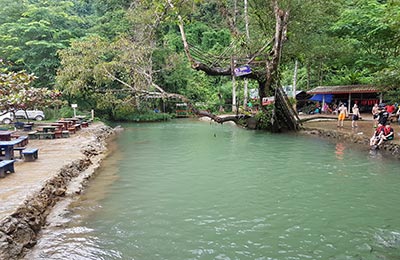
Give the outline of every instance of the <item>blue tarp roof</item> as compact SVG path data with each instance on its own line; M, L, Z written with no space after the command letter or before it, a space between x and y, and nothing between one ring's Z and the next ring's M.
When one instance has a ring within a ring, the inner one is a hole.
M322 102L323 100L324 99L326 103L331 103L333 98L333 95L331 94L314 94L316 95L312 95L314 96L309 99L312 101L317 101Z

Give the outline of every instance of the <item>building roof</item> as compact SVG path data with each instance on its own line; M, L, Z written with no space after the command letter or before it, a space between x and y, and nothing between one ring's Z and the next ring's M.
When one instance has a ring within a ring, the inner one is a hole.
M377 93L381 91L375 86L369 85L345 85L343 86L319 86L311 90L307 91L307 94L340 94L359 93Z

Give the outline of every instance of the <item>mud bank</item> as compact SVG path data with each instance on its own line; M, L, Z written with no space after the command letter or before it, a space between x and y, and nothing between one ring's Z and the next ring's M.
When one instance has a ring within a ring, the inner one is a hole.
M56 203L70 194L72 187L73 193L79 193L83 188L85 183L93 174L106 154L107 150L107 141L117 132L116 129L101 124L97 126L87 130L86 134L91 138L90 142L81 147L80 153L82 154L81 158L61 166L60 170L51 177L46 180L39 190L30 195L15 211L0 220L0 259L21 259L26 253L26 252L36 244L40 230L45 225L47 217Z
M309 135L316 135L320 137L327 138L335 139L337 140L344 141L356 144L364 145L369 148L369 137L363 134L352 133L346 132L341 132L333 130L318 128L307 127L303 127L301 133ZM400 159L400 145L394 142L389 141L382 143L379 149L384 151L392 156L396 159Z

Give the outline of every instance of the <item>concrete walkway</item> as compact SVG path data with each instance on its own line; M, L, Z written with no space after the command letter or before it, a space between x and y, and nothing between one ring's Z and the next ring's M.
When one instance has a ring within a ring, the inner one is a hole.
M84 128L76 133L67 138L47 140L29 140L27 147L39 148L39 158L33 162L25 162L19 158L15 164L15 173L7 174L5 178L0 178L0 220L6 216L15 211L20 204L42 188L44 183L50 178L57 174L62 167L76 160L84 157L80 150L94 140L94 136L90 133L90 129L97 126L92 125L88 128ZM21 136L27 132L20 132Z

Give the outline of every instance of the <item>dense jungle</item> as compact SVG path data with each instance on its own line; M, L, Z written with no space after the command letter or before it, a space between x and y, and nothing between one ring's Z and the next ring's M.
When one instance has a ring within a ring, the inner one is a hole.
M46 1L30 0L0 0L0 54L2 75L22 71L35 76L32 87L59 91L65 107L75 104L82 110L94 109L100 118L121 121L131 121L164 117L165 113L154 113L154 109L168 113L184 98L194 103L197 108L212 112L231 112L246 107L251 97L261 90L260 96L270 96L275 87L293 85L299 90L308 90L317 86L361 84L371 84L381 87L390 101L397 102L400 98L399 84L400 80L400 2L396 0L283 0L276 1L200 0L117 0L107 1L69 0ZM251 64L252 75L259 75L258 79L250 76L233 77L232 69ZM277 16L285 14L285 26L281 28L282 38L278 50L276 44ZM200 64L220 73L213 73L193 64ZM260 87L260 82L269 84L265 89Z

